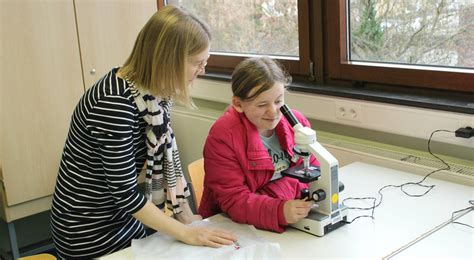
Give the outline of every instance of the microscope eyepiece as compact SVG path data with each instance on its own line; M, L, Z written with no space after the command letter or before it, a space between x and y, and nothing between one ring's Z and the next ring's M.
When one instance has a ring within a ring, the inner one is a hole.
M280 107L280 110L287 120L288 120L292 127L293 127L297 124L299 124L299 122L288 106L289 105L284 104L284 105Z

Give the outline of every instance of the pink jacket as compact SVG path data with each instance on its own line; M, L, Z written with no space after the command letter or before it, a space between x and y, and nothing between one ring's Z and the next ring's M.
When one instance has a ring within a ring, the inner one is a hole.
M258 228L280 232L284 232L284 227L288 225L284 217L283 206L285 201L300 198L300 190L309 186L290 177L286 177L270 182L274 169L272 161L260 138L258 131L252 123L247 119L243 113L239 113L231 106L213 125L207 138L204 150L205 178L203 194L198 213L205 218L221 212L227 213L232 220L239 223L251 224ZM284 116L276 127L276 133L283 149L291 156L293 155L294 137L293 129ZM310 126L309 121L297 111L293 111L300 123L305 126ZM312 155L311 162L314 166L319 164ZM303 163L300 158L298 164Z

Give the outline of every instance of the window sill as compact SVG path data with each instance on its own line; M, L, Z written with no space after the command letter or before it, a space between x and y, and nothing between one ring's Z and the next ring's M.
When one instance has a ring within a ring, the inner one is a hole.
M470 114L474 114L474 93L464 93L438 90L418 89L409 89L405 87L398 87L390 86L389 90L383 89L383 87L368 86L360 87L346 87L327 84L323 85L294 80L290 86L290 90L317 94L378 102L422 108L427 108L437 110ZM230 75L222 73L209 72L201 78L230 82Z

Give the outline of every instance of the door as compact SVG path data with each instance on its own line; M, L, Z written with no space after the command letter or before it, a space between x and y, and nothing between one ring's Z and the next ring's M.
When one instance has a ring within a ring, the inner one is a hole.
M123 64L131 52L136 38L140 30L151 16L157 11L157 4L156 0L110 0L106 1L92 0L76 0L75 3L82 61L83 63L83 74L86 89L90 87L107 72L112 68Z
M2 0L0 4L1 34L0 72L1 76L0 82L1 144L0 155L6 199L8 206L51 195L53 191L62 150L68 129L71 115L76 104L84 91L75 21L73 0L50 0L46 1L28 0Z

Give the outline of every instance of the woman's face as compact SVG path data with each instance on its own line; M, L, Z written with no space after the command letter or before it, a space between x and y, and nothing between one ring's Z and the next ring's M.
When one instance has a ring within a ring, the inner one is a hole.
M236 110L245 114L249 121L255 125L261 135L266 136L271 136L273 130L281 119L282 115L280 108L284 103L284 96L285 88L282 82L277 82L269 89L261 93L254 99L250 101L243 101L239 98L234 96L232 102Z
M210 51L209 47L203 51L199 53L188 58L188 62L186 70L187 81L189 85L190 84L196 79L198 75L204 75L205 73L205 66L207 65L207 61L210 55L209 53Z

